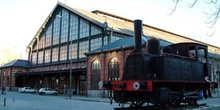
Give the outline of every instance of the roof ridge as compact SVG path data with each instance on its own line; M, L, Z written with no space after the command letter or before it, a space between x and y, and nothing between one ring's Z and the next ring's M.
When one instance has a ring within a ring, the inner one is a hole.
M100 10L95 10L90 12L94 13L99 14L99 13L105 15L118 19L125 21L127 21L133 23L134 21L124 17L113 14Z

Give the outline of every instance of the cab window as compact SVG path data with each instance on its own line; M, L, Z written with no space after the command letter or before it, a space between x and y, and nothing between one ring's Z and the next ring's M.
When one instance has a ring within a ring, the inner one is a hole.
M190 58L191 58L195 59L196 57L196 47L194 46L189 46L189 52L188 53Z
M206 63L207 61L206 57L206 53L205 49L201 48L198 49L198 54L199 62L201 62Z

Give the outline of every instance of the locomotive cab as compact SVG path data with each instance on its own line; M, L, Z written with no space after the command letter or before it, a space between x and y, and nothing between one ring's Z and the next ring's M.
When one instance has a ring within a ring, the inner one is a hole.
M202 44L192 43L187 42L185 43L180 43L171 45L164 47L163 51L163 55L159 56L153 57L151 62L153 63L153 73L157 75L157 79L160 80L172 80L191 81L202 81L203 83L205 77L210 77L211 71L211 66L208 62L208 57L207 46L201 45Z
M208 64L208 55L207 46L195 43L191 43L188 42L184 43L180 43L171 45L164 47L163 51L163 55L169 57L173 57L173 59L172 61L175 62L174 60L178 60L180 63L179 67L183 67L179 70L184 71L184 67L185 67L188 67L185 69L190 70L188 73L192 73L191 76L195 76L195 77L190 80L200 80L200 81L204 79L204 77L209 76L210 78L211 70L211 66L212 65ZM200 79L196 76L203 76ZM182 65L180 64L183 63ZM202 68L202 72L201 70ZM181 73L180 71L179 73Z
M164 47L163 52L165 53L163 54L168 54L173 55L180 56L195 60L201 62L208 62L207 46L195 43L177 43L179 44L175 44Z

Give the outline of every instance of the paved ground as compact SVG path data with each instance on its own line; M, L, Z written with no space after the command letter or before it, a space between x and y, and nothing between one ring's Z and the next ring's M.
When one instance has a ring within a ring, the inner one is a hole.
M4 95L0 95L0 110L114 110L115 107L118 107L118 104L114 103L111 106L109 103L109 99L107 98L90 97L80 96L72 96L71 100L69 97L61 95L55 96L48 95L44 96L43 96L36 94L32 94L13 92L6 92L8 93ZM197 103L207 103L207 106L202 108L194 109L197 110L202 110L200 109L207 110L220 110L220 95L216 94L212 96L214 97L213 98L209 98L206 100L202 100ZM4 106L4 98L6 98L6 106Z
M0 95L0 110L114 110L112 109L118 105L115 104L111 105L107 102L109 102L107 98L90 98L83 96L72 96L71 100L69 97L68 97L61 95L56 96L50 95L43 95L23 93L13 92L7 92L7 94L5 95ZM6 106L4 106L4 98L6 98Z
M199 109L194 109L197 110L202 110L200 109L204 110L220 110L220 95L218 94L213 94L213 97L211 98L205 99L207 100L202 100L198 101L199 104L206 103L207 104L206 107L199 108Z

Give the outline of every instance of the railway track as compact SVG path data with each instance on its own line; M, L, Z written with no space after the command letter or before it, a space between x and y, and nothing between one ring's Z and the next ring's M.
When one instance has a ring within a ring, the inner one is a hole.
M200 104L193 106L192 106L185 104L181 104L180 106L176 106L167 108L165 108L161 106L154 106L152 105L135 108L136 107L131 107L117 108L113 109L116 110L192 110L198 108L205 107L206 105L206 103L202 103L204 104Z

